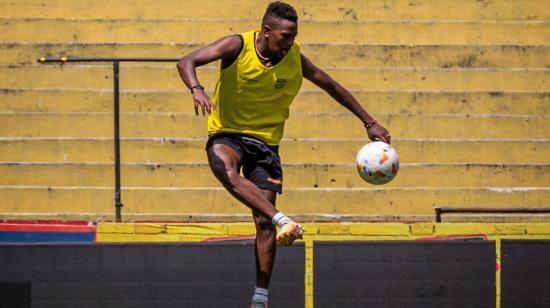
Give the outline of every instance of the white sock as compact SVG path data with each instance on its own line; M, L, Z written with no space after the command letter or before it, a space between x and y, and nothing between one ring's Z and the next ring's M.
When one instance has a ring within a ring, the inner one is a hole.
M267 303L268 301L268 293L269 291L267 289L255 287L255 289L254 294L252 298L252 302L256 302Z
M273 216L272 221L273 224L279 226L277 227L281 228L286 224L291 221L290 219L281 212L279 212Z

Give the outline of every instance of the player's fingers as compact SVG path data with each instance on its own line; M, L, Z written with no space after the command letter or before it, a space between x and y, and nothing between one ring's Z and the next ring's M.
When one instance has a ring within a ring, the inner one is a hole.
M196 101L194 101L194 107L195 113L198 117L199 114L198 109L198 102Z
M372 136L374 137L370 139L372 140L375 141L381 141L389 144L390 140L389 139L385 133L378 133Z
M206 105L206 111L209 116L212 112L213 106L209 101Z
M390 136L389 132L386 132L384 136L386 139L386 143L390 144L391 142L391 134Z
M216 112L216 109L214 104L208 96L206 96L205 102L206 108L207 106L207 111L209 115Z

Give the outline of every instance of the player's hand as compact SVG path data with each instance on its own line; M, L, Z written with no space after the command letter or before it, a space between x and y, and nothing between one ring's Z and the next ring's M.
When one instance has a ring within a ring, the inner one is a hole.
M199 115L199 107L203 115L201 116L204 116L209 115L216 112L216 109L213 103L210 98L206 95L202 89L194 89L193 93L194 107L196 116L197 115Z
M391 142L391 136L388 130L387 130L382 126L376 123L368 128L367 131L370 140L375 141L382 141L388 144L392 143Z

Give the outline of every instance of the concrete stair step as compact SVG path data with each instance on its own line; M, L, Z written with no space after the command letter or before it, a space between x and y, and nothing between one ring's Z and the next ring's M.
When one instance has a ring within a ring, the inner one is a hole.
M532 138L539 139L550 138L550 117L543 115L524 115L520 116L510 115L400 114L372 114L381 124L388 128L394 138L462 138L466 136L470 138ZM109 137L113 135L113 115L109 113L39 113L0 113L0 135L14 137ZM206 117L188 113L122 113L120 117L121 137L152 137L175 138L206 137ZM360 121L350 112L343 113L293 113L285 126L285 138L357 138L366 137L366 131Z
M490 67L525 68L550 67L550 46L546 45L527 46L521 45L428 45L421 46L401 45L380 45L333 43L314 44L301 44L301 51L317 65L325 67L428 67L445 68L460 67L465 68ZM203 46L202 44L174 43L141 43L137 44L107 43L100 44L74 43L0 43L0 52L4 56L0 60L0 64L34 64L39 57L52 57L59 58L63 56L76 58L81 57L124 57L179 58Z
M502 91L547 92L550 81L550 69L455 69L373 68L341 68L335 69L329 68L325 71L343 85L349 89L443 91L461 91L468 92L491 91L495 92ZM112 74L112 67L108 65L38 65L8 66L0 67L0 88L59 88L112 89L113 85ZM180 90L186 89L174 65L135 65L130 64L122 66L120 73L120 89L130 89ZM213 89L217 81L217 69L210 67L197 69L198 79L206 88ZM318 89L311 82L304 80L301 89Z
M301 21L298 42L309 43L327 43L338 42L342 43L397 44L422 44L427 45L450 44L480 44L549 45L550 38L547 34L550 30L550 24L546 21L497 21L493 22L477 21L416 21L412 20L384 21ZM0 18L4 28L0 35L0 42L48 42L123 43L208 43L230 34L242 32L258 28L260 23L260 17L252 20L172 19L148 20L144 19L76 19L72 18L60 19L34 18ZM28 29L40 29L40 31L28 31Z
M502 114L533 115L550 114L550 93L506 92L432 92L356 90L351 92L357 99L371 113L420 113L435 114L439 113L464 114ZM113 112L113 90L73 89L0 89L0 99L3 103L0 107L0 112ZM122 112L193 112L192 98L189 92L185 90L163 90L159 91L123 90L120 94L121 103L120 107ZM302 90L296 98L291 107L291 112L346 112L346 110L323 91L319 90Z
M421 1L397 0L389 2L382 0L372 0L367 2L359 0L343 0L335 2L328 1L320 3L314 0L289 0L296 9L300 20L401 20L405 19L422 20L541 20L550 19L550 6L546 0L533 0L529 1L515 0L490 2L441 0L437 1ZM131 6L122 1L112 0L103 1L101 6L92 0L71 1L51 0L44 2L38 0L20 1L12 1L2 0L0 4L0 17L72 18L108 19L118 18L160 19L167 18L229 18L260 19L270 1L242 0L227 2L221 2L213 0L205 0L198 2L176 2L169 0L133 0Z
M420 185L430 187L483 187L487 186L502 187L545 187L550 181L550 164L475 164L460 163L456 164L401 164L397 178L382 187L414 187ZM4 175L0 179L0 185L45 186L114 186L114 168L112 163L22 163L0 163L0 173ZM207 163L184 163L176 164L154 163L139 163L135 164L123 164L121 170L123 185L133 187L212 187L221 186L212 173ZM283 164L284 180L284 188L368 188L373 186L366 183L358 175L354 163L341 163L339 164Z
M426 187L389 188L351 188L288 188L277 199L277 207L287 215L317 214L364 215L386 215L394 217L398 215L406 220L408 216L424 215L433 217L434 207L442 206L477 207L481 204L486 208L512 207L531 208L549 207L550 187L481 187L477 188L449 187L440 188ZM78 214L97 217L105 213L114 214L113 187L107 187L0 186L0 198L4 201L0 206L0 217L21 214L36 216L47 214L59 216ZM123 203L122 214L138 214L144 217L162 214L174 217L204 213L214 214L247 214L251 211L236 200L223 188L166 188L124 187L121 194Z
M550 139L537 140L532 139L394 139L391 144L398 152L401 163L457 163L455 162L501 164L550 164ZM0 162L113 162L113 138L0 138ZM138 138L136 139L122 139L121 144L121 162L132 163L154 162L159 163L207 162L204 148L206 139L188 139ZM342 163L353 163L358 150L368 142L366 138L356 139L283 139L280 149L280 153L283 163L327 164Z

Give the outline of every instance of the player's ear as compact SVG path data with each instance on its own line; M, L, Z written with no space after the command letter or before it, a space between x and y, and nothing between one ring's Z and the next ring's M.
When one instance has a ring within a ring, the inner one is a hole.
M271 32L271 28L268 24L264 24L263 27L263 34L265 38L269 38Z

